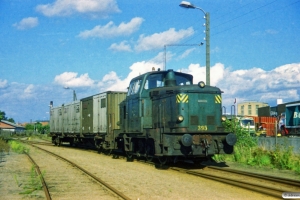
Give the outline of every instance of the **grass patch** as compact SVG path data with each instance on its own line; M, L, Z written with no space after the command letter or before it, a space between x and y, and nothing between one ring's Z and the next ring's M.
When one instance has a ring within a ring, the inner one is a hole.
M31 168L31 173L30 177L28 181L23 187L23 191L18 194L33 195L36 191L41 190L42 190L43 186L41 180L41 176L43 177L45 173L44 171L41 175L36 176L35 168L33 165ZM21 185L17 182L18 186L20 187ZM17 180L16 178L15 180Z
M14 152L22 154L20 153L29 153L29 148L23 145L21 142L12 140L8 142L10 143L9 144L11 148Z

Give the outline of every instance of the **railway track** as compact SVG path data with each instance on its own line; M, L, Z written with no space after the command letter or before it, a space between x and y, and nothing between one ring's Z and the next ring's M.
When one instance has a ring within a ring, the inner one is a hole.
M51 200L52 199L50 194L49 189L46 183L41 171L39 167L31 156L27 153L25 153L31 162L34 166L37 174L38 175L43 186L43 191L44 189L45 196L47 200Z
M169 169L184 173L209 179L209 180L213 180L231 185L238 187L277 198L281 198L284 192L288 192L299 191L300 181L296 181L294 180L257 174L236 170L224 168L210 166L206 166L202 169L188 169L176 167L169 167ZM149 165L156 165L153 162L141 161Z
M73 162L54 153L39 147L31 143L45 144L38 142L25 142L40 150L38 154L36 150L32 152L30 157L37 169L41 168L46 171L45 180L42 180L43 186L47 199L61 199L59 198L68 199L74 199L74 194L77 195L77 200L80 196L79 191L83 189L83 196L87 196L93 194L94 198L111 199L122 199L127 200L131 199L115 188L104 181L78 165ZM64 161L65 167L58 168L53 165L58 159ZM42 158L46 155L42 155L41 151L48 154L52 155L51 157L47 156L47 160ZM37 163L43 163L39 167ZM82 176L83 172L86 176ZM87 176L90 177L87 181ZM76 176L76 182L74 180ZM73 184L76 187L72 187Z
M207 166L202 170L189 170L175 167L171 167L170 169L183 173L189 174L221 182L260 193L278 198L282 198L283 192L292 192L299 191L300 181L265 175L230 169L226 169L218 167Z

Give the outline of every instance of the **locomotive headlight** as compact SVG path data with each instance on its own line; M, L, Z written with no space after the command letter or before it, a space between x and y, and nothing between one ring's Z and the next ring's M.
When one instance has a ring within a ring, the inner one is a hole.
M221 119L222 122L226 121L227 117L226 116L222 116Z
M179 115L178 114L177 119L178 122L182 122L184 119L185 118L181 115Z
M200 88L204 88L205 87L205 83L202 81L201 80L198 84L198 85Z

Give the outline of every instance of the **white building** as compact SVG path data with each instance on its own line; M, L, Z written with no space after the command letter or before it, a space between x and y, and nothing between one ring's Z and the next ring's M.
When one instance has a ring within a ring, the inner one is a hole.
M258 108L263 107L270 106L266 103L253 101L247 101L249 102L238 103L237 106L238 106L237 113L238 115L249 116L258 116Z

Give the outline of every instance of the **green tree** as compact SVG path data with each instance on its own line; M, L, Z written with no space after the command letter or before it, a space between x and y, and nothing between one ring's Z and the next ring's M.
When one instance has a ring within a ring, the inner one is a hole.
M39 122L38 121L35 125L35 131L39 133L42 133L43 127L41 123Z
M48 124L42 127L43 128L41 133L44 134L51 132L50 131L50 125Z
M26 130L34 130L34 125L32 124L26 124L25 127Z
M6 120L13 123L15 123L15 120L13 118L9 118L9 119Z
M6 117L6 113L5 112L0 110L0 120L6 120L7 118Z
M6 113L5 112L0 110L0 120L6 120L10 122L15 123L15 120L13 118L9 118L9 120L6 116Z

